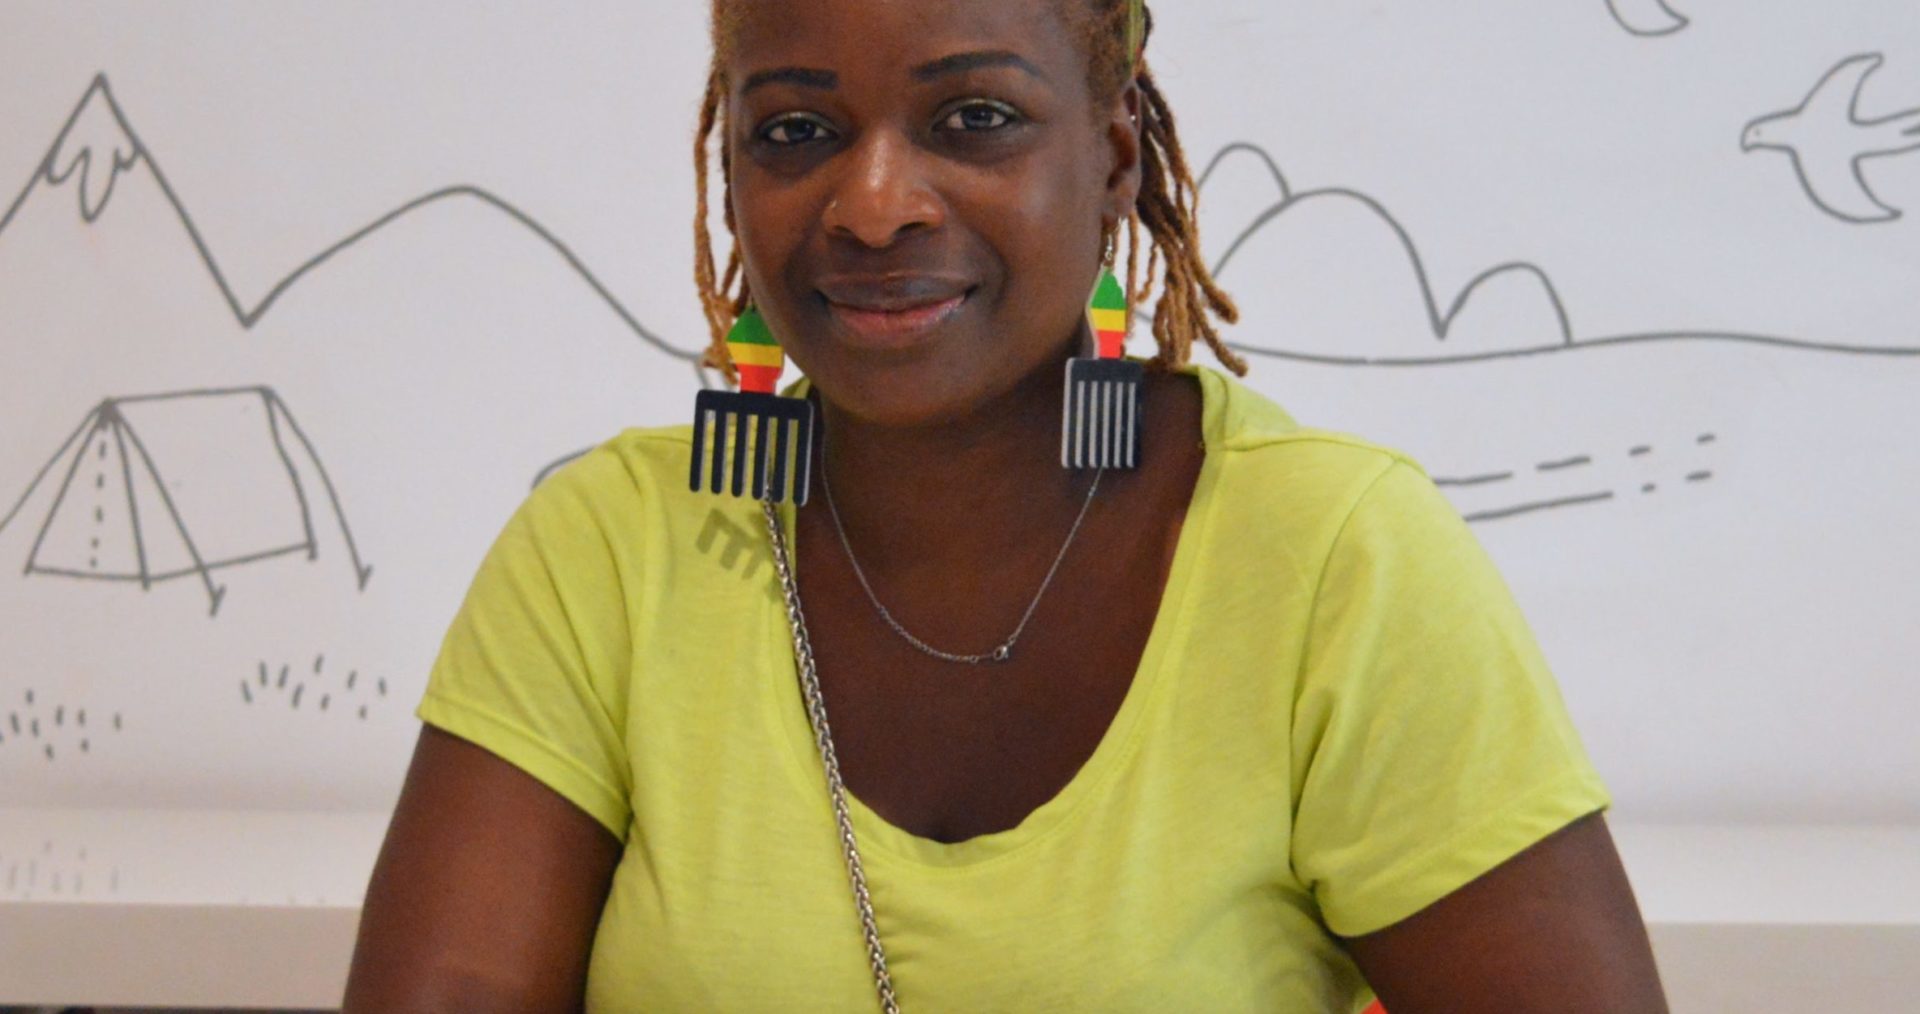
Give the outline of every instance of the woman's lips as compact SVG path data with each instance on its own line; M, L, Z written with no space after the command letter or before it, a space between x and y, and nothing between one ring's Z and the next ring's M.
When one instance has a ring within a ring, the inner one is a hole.
M970 291L935 302L892 308L876 308L845 304L827 299L829 311L844 335L856 345L873 349L894 349L907 347L923 339L959 311L971 295Z

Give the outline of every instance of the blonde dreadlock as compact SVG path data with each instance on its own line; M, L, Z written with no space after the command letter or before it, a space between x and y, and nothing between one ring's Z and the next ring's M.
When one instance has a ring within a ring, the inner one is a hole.
M1188 363L1195 340L1204 341L1221 363L1241 377L1248 372L1247 363L1224 343L1212 318L1231 324L1238 322L1238 308L1214 280L1201 247L1196 212L1198 189L1177 133L1173 113L1144 59L1145 42L1151 35L1153 21L1142 0L1059 0L1084 30L1090 54L1090 85L1094 96L1114 96L1131 80L1141 92L1142 175L1140 195L1128 220L1126 288L1130 305L1139 306L1150 297L1159 271L1161 294L1153 315L1153 333L1159 351L1148 366L1162 371ZM751 299L737 242L732 245L724 271L718 270L710 231L708 194L711 138L721 124L728 83L722 71L740 13L738 0L713 0L714 60L701 110L694 155L697 186L695 281L712 338L703 361L737 385L737 374L726 347L727 332ZM723 194L723 219L730 236L736 230L729 190ZM1131 45L1136 5L1145 18L1137 55ZM729 180L731 154L724 140L720 143L722 180ZM1148 256L1143 281L1139 263L1142 227L1147 233Z

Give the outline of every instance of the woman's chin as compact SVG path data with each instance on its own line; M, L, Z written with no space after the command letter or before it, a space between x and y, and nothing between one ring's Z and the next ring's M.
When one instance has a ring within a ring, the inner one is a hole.
M866 425L905 429L940 425L962 415L970 405L968 400L955 391L944 389L942 385L914 383L903 379L863 378L848 386L822 390L822 397L831 401L836 408Z
M923 340L887 348L838 341L831 329L796 354L823 399L864 424L894 428L920 428L967 421L1023 383L1044 383L1050 390L1060 384L1058 363L1022 363L1022 349L971 328L937 328Z
M951 368L928 361L903 361L881 366L873 364L810 374L822 398L866 425L905 429L937 426L960 420L977 411L983 400L991 394L979 381L970 382Z

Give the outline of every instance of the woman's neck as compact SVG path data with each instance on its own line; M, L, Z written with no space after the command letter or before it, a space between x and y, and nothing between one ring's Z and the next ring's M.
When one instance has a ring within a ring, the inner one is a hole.
M1057 368L1037 370L1008 391L980 405L965 416L932 426L904 428L870 424L839 410L822 398L824 478L831 477L833 501L864 566L885 570L986 560L1029 553L1037 543L1056 540L1083 504L1092 474L1066 471L1060 465L1062 382ZM806 509L827 508L823 489Z

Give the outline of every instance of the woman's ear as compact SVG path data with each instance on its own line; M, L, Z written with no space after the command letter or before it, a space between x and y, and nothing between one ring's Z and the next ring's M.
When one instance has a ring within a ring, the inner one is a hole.
M1141 118L1142 94L1137 82L1130 80L1114 98L1106 123L1106 133L1112 156L1112 169L1107 180L1107 212L1114 221L1124 223L1135 210L1142 184L1143 139Z

